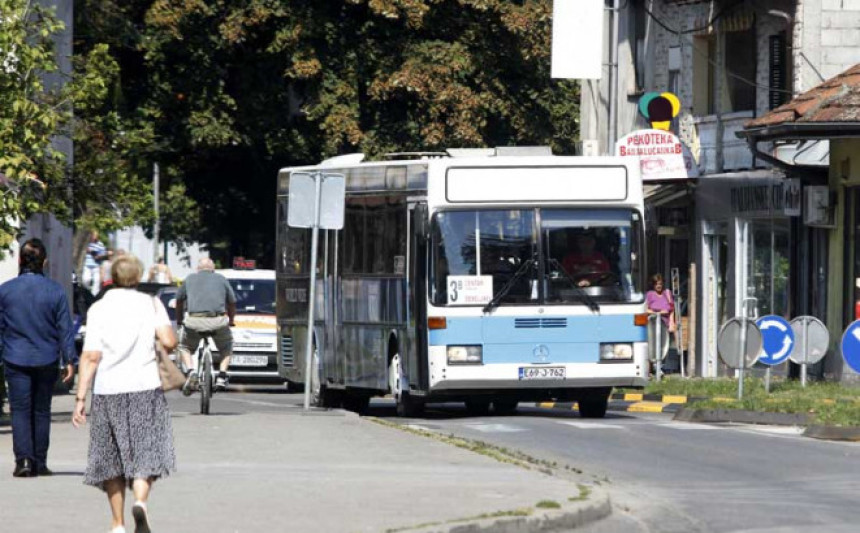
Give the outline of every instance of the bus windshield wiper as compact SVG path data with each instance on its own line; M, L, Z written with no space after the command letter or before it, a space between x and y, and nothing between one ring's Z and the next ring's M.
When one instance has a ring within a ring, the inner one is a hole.
M600 306L587 292L578 285L572 276L570 276L556 258L549 258L549 262L553 268L558 269L570 283L573 288L575 289L576 293L592 312L599 314L600 312Z
M498 306L502 298L504 298L514 285L525 273L529 268L535 264L535 259L533 258L524 262L514 274L486 305L483 309L484 314L490 312L494 307Z

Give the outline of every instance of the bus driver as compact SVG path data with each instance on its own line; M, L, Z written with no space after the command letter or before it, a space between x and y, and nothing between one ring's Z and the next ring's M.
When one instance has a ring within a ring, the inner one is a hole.
M196 361L190 354L197 349L203 333L210 334L221 356L219 371L215 384L216 390L225 390L228 384L227 370L229 366L233 347L230 326L235 326L236 300L232 287L224 276L214 272L214 262L209 258L201 258L198 263L197 272L188 276L177 292L176 301L176 313L177 327L184 326L180 331L179 342L184 364L189 370L188 377L182 389L183 394L188 396L196 389L199 378L195 367Z
M595 249L596 241L592 232L575 233L574 244L574 249L565 256L562 263L564 270L576 281L578 286L583 287L590 286L603 278L610 269L609 262L601 252Z

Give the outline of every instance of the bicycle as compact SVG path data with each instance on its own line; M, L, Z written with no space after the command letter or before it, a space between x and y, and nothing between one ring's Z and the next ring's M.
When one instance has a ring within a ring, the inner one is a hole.
M214 366L212 353L210 347L210 340L213 334L212 332L199 332L201 339L195 351L196 352L198 382L197 387L200 393L200 410L201 414L208 415L210 411L210 406L211 398L214 393Z

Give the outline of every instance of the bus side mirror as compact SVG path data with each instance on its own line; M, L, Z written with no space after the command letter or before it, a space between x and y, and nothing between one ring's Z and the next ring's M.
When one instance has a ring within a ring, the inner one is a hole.
M429 237L429 228L428 209L426 203L417 203L414 209L413 218L415 225L415 233L421 241L426 241Z

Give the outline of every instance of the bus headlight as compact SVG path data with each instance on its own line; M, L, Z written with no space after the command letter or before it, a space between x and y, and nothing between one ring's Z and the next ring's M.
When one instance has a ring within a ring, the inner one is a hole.
M618 343L614 344L600 344L600 360L612 360L633 359L633 345L629 343Z
M447 346L447 358L448 364L482 364L482 346L478 345L473 346Z

